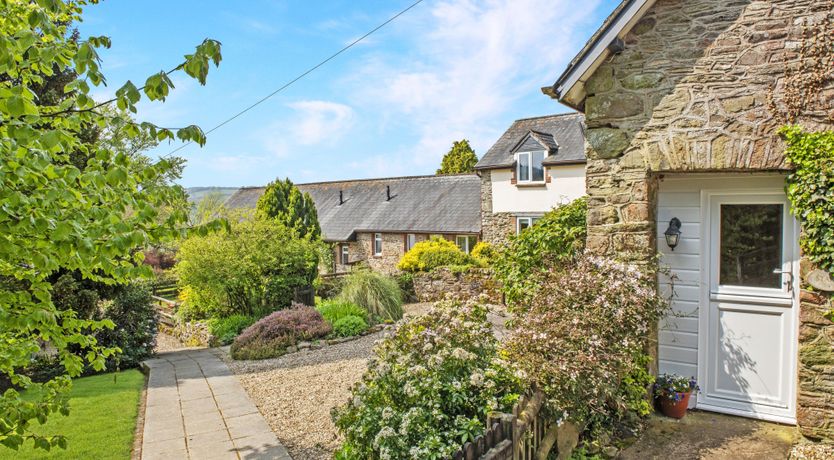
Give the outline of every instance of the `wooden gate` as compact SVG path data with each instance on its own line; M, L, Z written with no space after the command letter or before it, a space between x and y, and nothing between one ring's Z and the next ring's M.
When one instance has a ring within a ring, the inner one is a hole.
M468 442L451 457L456 460L534 460L538 449L550 425L542 416L541 411L544 401L544 395L539 391L535 391L530 395L523 395L513 407L512 414L500 413L492 413L487 420L487 428L484 434L475 438L472 442Z

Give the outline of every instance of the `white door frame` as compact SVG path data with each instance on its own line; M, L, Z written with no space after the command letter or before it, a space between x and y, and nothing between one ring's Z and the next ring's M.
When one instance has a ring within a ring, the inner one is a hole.
M713 198L717 196L749 196L751 204L763 201L767 197L780 198L786 205L783 212L787 214L783 229L784 244L789 246L790 260L783 260L783 269L790 269L792 282L790 293L783 301L792 303L792 319L791 336L785 339L789 341L788 346L789 367L783 371L789 373L790 391L788 398L788 408L782 411L760 412L709 404L704 395L698 394L696 407L700 409L789 424L796 424L796 397L798 384L797 371L798 362L797 349L799 314L799 225L797 220L790 215L784 189L770 188L714 188L701 190L701 203L702 223L701 228L700 295L698 347L698 383L707 384L708 351L710 346L710 314L712 310L712 277L717 265L716 254L719 248L711 242L713 225L712 208ZM718 294L733 300L733 292ZM736 288L736 293L744 295L744 288Z

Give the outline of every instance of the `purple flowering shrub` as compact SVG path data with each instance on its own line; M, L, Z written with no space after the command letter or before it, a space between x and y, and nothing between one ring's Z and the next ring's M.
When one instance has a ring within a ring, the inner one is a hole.
M306 341L325 336L331 332L332 327L315 308L296 303L292 304L291 308L277 311L263 318L247 328L235 339L231 346L231 355L233 359L262 359L280 356L286 352L287 347L293 346L300 341Z
M560 267L546 272L537 280L539 286L528 311L519 317L506 345L508 360L517 366L527 381L537 386L546 394L547 408L555 420L572 422L581 428L594 431L609 430L621 421L648 414L652 408L647 400L649 385L654 381L646 370L650 360L646 353L650 332L665 312L669 303L660 297L655 288L655 275L636 266L620 263L606 258L583 255L572 261L569 267Z

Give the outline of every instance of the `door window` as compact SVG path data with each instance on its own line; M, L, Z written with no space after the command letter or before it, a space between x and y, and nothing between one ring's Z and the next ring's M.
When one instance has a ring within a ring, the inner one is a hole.
M773 271L782 269L783 215L783 204L721 204L720 209L720 263L719 284L726 285L781 289L782 275Z

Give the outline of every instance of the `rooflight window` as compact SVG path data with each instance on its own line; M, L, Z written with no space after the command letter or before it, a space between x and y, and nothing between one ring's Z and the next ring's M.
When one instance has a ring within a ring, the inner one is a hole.
M544 151L535 151L531 152L519 152L518 154L517 169L518 167L517 175L519 183L529 183L544 182L544 166L543 168Z

